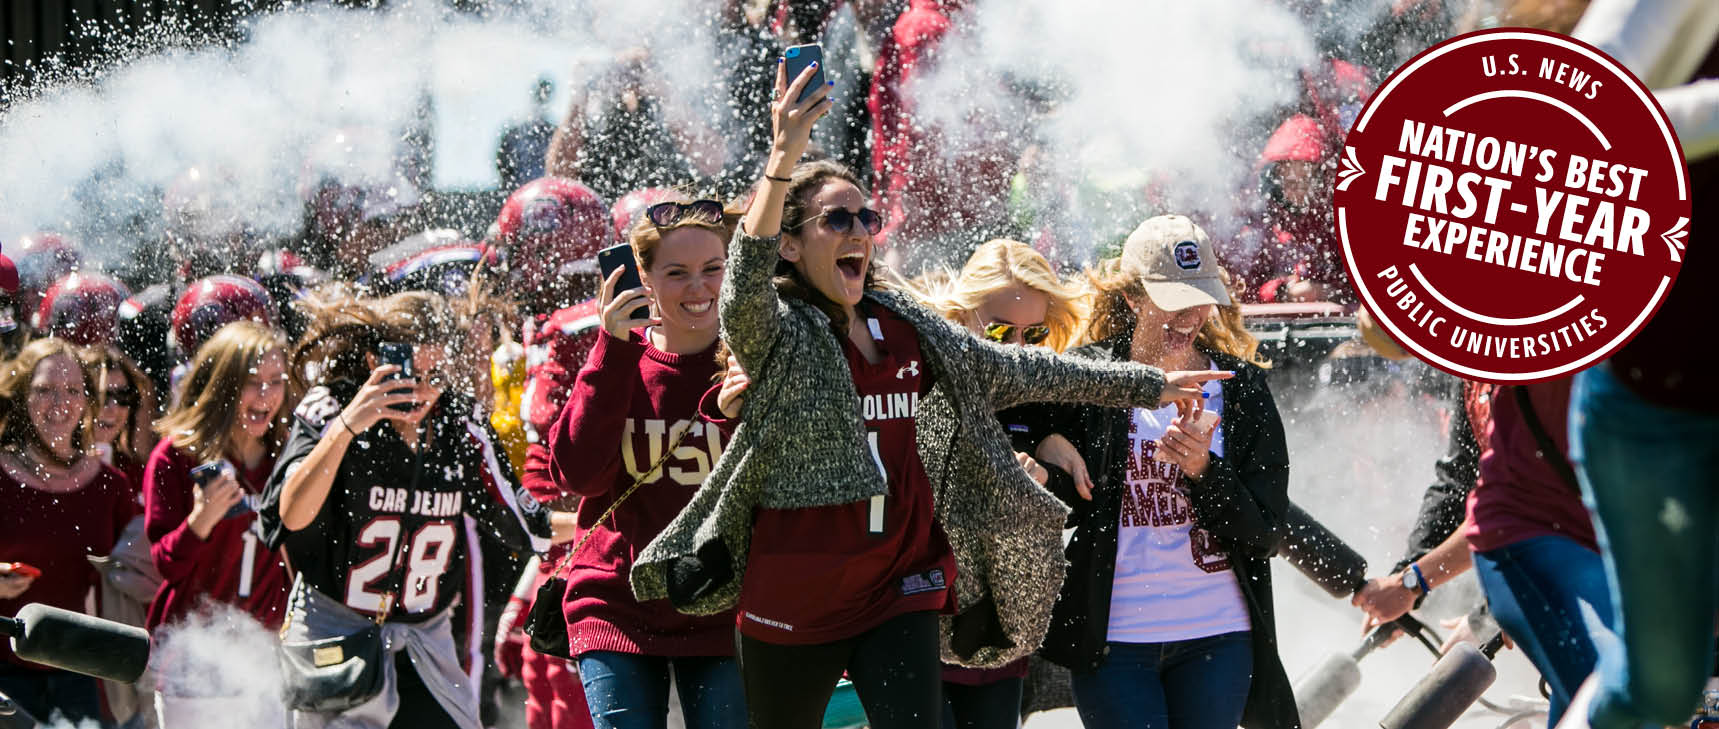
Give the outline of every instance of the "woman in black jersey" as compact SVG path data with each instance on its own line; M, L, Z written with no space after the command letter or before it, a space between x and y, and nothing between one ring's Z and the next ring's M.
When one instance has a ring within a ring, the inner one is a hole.
M392 663L383 666L387 682L378 697L338 715L297 713L298 727L453 727L479 729L473 668L462 667L448 616L469 577L467 555L478 532L519 552L547 550L552 538L571 535L572 515L548 512L520 488L492 430L465 395L443 389L442 359L461 328L447 303L438 295L414 292L375 301L342 300L324 304L295 352L293 376L310 387L295 411L287 441L266 489L259 522L270 546L283 545L297 574L283 638L296 641L348 635L381 618ZM411 345L414 376L402 378L399 366L378 366L377 352L384 341Z

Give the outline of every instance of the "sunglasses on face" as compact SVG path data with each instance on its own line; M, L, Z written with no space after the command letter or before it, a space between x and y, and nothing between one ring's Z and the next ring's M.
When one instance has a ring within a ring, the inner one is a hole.
M719 201L705 199L686 203L674 202L665 202L652 205L646 209L646 216L656 227L668 227L687 220L719 225L723 221L724 209Z
M1000 344L1009 344L1014 338L1018 331L1020 335L1020 341L1027 345L1038 345L1047 339L1050 333L1050 328L1046 325L1019 326L1010 324L993 322L986 325L983 330L985 338Z
M112 404L127 408L135 408L139 403L140 399L139 395L135 389L127 387L105 390L103 404Z
M882 214L870 208L863 208L856 213L840 208L834 208L801 222L800 227L820 219L824 220L824 225L833 232L844 234L851 232L856 220L868 235L876 236L880 233L884 223Z

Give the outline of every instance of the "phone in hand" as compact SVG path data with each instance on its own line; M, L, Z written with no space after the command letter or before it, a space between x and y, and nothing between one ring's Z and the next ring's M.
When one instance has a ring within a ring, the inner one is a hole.
M206 487L222 475L233 475L237 472L229 461L224 459L203 464L195 468L190 472L190 476L194 483L201 487ZM240 502L235 503L222 518L228 519L243 515L252 511L248 498L241 498Z
M629 243L623 243L599 250L597 258L601 274L605 281L617 269L624 270L615 286L613 293L617 296L623 292L643 286L634 252ZM638 307L628 315L630 319L647 319L650 313L649 305Z
M378 358L380 366L393 365L400 368L399 372L385 378L385 381L401 380L414 378L416 374L413 367L414 351L412 344L399 342L383 342L378 345ZM410 412L416 409L414 405L401 403L387 406L392 410L400 412ZM390 390L390 394L406 392L408 388L400 387Z
M39 568L23 562L10 562L9 565L9 573L15 575L32 579L36 579L41 577L43 573Z
M819 64L810 80L804 88L797 101L803 101L820 87L826 84L823 59L823 49L819 43L791 46L783 52L786 83L791 85L805 69L815 62Z

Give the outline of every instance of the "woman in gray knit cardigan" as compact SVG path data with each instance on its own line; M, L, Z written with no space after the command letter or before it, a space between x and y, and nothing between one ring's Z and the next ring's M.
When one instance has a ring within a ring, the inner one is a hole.
M635 560L631 582L639 600L667 598L680 610L701 615L737 608L739 658L754 728L815 729L836 683L846 671L876 729L926 726L941 714L939 658L979 667L1000 666L1033 651L1042 639L1064 572L1061 532L1068 510L1021 469L993 413L1023 402L1056 401L1152 407L1174 402L1191 409L1204 381L1230 376L1216 371L1167 373L1144 365L1082 361L978 340L903 294L874 285L871 241L883 225L853 173L831 162L797 165L813 126L830 108L827 86L798 101L812 71L788 83L779 65L772 114L775 137L765 173L733 242L720 299L722 336L751 380L738 428L705 483L684 510Z

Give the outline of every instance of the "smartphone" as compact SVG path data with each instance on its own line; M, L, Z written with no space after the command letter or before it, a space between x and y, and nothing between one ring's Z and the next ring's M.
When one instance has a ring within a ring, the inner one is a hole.
M397 342L383 342L378 345L378 359L381 366L394 365L400 368L399 372L389 376L385 380L396 380L412 378L416 375L413 370L414 350L412 344ZM401 403L387 406L391 409L401 412L410 412L416 408L410 404ZM402 392L405 388L397 388L390 393Z
M598 264L604 281L617 269L624 270L615 286L614 292L617 296L623 292L643 286L638 267L631 245L627 242L602 249L598 253ZM649 317L649 308L647 304L636 309L629 315L629 319L645 319Z
M224 459L198 466L190 472L191 479L199 486L206 487L217 478L223 474L231 475L236 472L232 464ZM236 502L222 518L229 519L253 512L247 495L242 495L240 501Z
M13 562L9 564L9 573L33 579L40 578L44 573L38 568L23 562Z
M786 83L790 86L807 67L816 62L818 66L799 97L800 101L806 100L818 88L826 84L824 69L822 45L813 43L788 47L783 54Z

